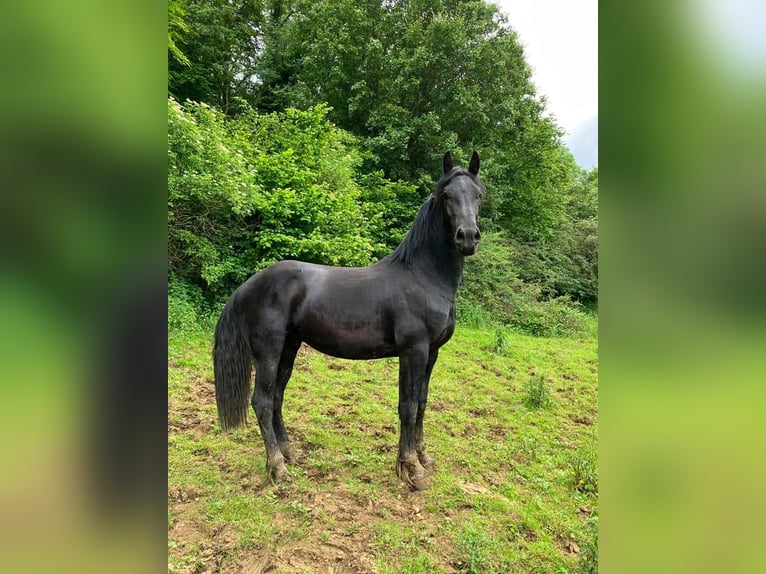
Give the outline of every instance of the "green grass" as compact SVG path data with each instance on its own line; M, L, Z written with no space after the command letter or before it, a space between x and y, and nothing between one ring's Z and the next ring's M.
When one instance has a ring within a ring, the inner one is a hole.
M286 395L284 411L287 425L301 458L291 469L293 481L273 488L265 478L263 445L252 414L249 426L224 434L217 425L212 382L211 332L171 332L169 339L169 567L170 571L235 570L273 567L274 572L330 571L391 572L519 572L552 573L593 571L598 510L596 461L597 409L597 339L545 339L498 331L492 326L472 330L461 326L443 349L433 374L425 425L426 443L438 466L430 490L412 493L394 475L398 436L396 360L345 361L301 350ZM527 406L536 381L542 381L546 399L545 409Z

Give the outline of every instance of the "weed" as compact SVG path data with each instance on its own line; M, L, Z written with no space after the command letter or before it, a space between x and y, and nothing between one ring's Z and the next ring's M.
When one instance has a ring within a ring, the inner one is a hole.
M461 300L458 306L458 314L457 319L460 324L466 326L467 328L479 330L485 328L489 323L484 311L479 303L471 301L465 301Z
M572 484L575 489L585 493L596 493L598 489L597 456L597 452L594 445L590 444L584 448L579 450L571 457L570 462L572 480Z
M528 458L529 462L536 462L539 448L539 438L535 435L523 435L519 442L519 450Z
M506 336L502 328L496 328L494 335L493 352L499 355L507 355L509 348L509 344Z
M538 375L530 378L524 386L524 396L522 402L528 409L532 410L545 408L550 405L550 396L546 384L545 376Z
M497 542L488 537L484 532L472 524L466 523L460 533L456 536L457 556L456 564L462 572L469 574L489 574L497 571L495 562L493 558L497 551Z
M293 501L288 502L287 507L291 513L295 517L303 517L309 515L311 511L308 507L301 503L295 500L291 500Z

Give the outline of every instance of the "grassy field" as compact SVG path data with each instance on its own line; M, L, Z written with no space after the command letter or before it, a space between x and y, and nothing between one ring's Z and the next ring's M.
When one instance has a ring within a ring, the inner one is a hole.
M168 556L170 572L248 572L395 573L468 572L557 573L594 572L597 519L597 339L547 339L459 327L453 339L442 350L432 378L425 424L426 444L438 467L429 491L413 492L394 473L398 436L396 360L346 361L328 357L303 347L285 396L285 421L301 460L291 468L293 481L274 487L266 480L264 448L252 412L249 426L227 434L217 426L211 362L211 332L175 332L169 337L169 445Z

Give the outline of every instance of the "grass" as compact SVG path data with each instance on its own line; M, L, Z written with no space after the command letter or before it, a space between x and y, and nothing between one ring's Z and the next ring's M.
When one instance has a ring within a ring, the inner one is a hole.
M394 468L398 436L396 360L342 361L305 349L300 352L285 398L285 422L301 457L298 465L291 467L293 481L274 487L265 478L263 445L252 414L249 426L227 434L218 429L213 392L210 331L172 331L169 338L169 513L169 572L268 570L276 572L522 572L551 573L594 571L598 507L596 461L597 405L597 339L545 339L498 331L489 325L475 330L460 326L451 342L442 350L432 378L425 426L426 442L439 467L430 490L413 493L395 477ZM537 380L546 395L545 408L528 408L527 404Z

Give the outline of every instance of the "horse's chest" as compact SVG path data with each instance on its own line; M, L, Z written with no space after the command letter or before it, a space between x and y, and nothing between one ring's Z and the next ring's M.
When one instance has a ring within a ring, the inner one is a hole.
M445 344L453 335L455 328L455 307L453 303L445 314L444 310L443 312L433 314L430 327L432 332L433 342L438 346Z

